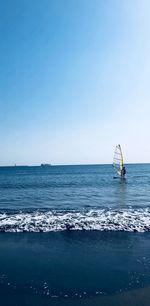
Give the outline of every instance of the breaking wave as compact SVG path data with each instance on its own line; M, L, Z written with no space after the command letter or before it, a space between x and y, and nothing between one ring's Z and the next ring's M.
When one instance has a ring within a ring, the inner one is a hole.
M88 210L76 211L57 211L53 210L49 211L43 211L21 212L0 212L0 232L49 232L54 231L77 230L83 230L90 231L88 230L109 231L120 231L143 232L150 231L150 208L141 208L137 209L130 208L126 209L119 209L121 210L113 209Z

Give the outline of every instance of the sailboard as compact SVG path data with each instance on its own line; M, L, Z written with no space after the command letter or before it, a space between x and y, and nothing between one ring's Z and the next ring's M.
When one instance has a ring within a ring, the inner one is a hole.
M118 144L115 149L113 161L113 165L114 169L117 174L118 177L122 177L123 161L123 156L121 148L122 147Z

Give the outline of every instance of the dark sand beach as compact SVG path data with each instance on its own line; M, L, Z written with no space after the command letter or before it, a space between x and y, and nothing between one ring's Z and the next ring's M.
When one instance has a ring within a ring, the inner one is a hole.
M79 231L71 231L73 232L41 233L0 233L0 295L3 306L11 305L16 306L22 305L26 306L35 305L85 305L89 306L96 305L130 305L128 304L148 306L150 293L149 287L150 279L150 260L149 256L150 242L150 233L105 232L93 231L89 232Z

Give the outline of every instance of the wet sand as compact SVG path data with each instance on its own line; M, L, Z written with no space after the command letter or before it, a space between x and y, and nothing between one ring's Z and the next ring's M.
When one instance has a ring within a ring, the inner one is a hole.
M2 306L96 306L100 305L105 306L126 306L130 305L135 306L150 306L150 261L149 257L150 243L150 233L131 233L107 232L103 233L99 232L85 232L40 233L0 233L0 300Z

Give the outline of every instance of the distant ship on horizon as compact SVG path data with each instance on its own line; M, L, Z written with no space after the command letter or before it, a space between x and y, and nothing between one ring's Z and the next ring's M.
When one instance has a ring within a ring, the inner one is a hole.
M42 162L41 167L49 167L53 165L47 163L43 163Z
M19 165L15 164L14 167L30 167L27 165Z

